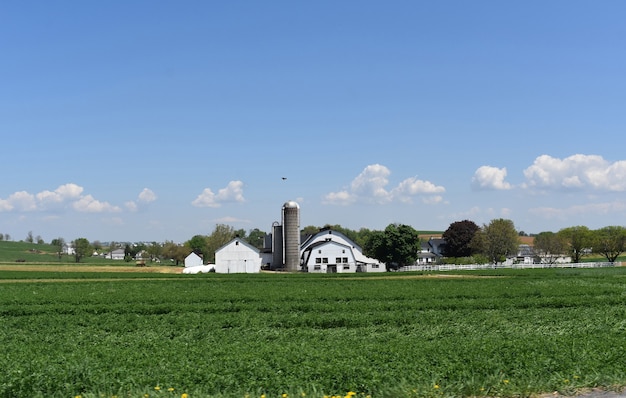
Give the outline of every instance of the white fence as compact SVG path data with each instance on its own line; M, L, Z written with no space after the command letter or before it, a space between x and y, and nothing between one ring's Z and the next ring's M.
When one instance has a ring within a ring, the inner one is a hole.
M444 271L467 270L478 270L501 269L532 269L555 268L595 268L621 266L621 262L587 262L583 263L570 263L548 264L471 264L456 265L452 264L441 264L417 265L407 266L399 268L399 271Z

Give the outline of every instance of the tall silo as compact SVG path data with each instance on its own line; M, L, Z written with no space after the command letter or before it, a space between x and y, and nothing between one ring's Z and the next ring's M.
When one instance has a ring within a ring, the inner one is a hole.
M272 226L272 260L271 269L276 270L283 269L284 265L283 250L283 227L278 222L274 222Z
M284 261L284 267L286 271L294 272L299 270L300 258L300 232L299 205L294 201L288 201L283 206L282 212L283 222Z

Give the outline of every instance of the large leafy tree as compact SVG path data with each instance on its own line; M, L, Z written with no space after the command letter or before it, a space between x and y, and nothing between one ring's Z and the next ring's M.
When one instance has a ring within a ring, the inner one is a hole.
M194 235L189 241L184 244L192 251L198 255L203 256L208 252L207 246L208 242L207 236L203 235Z
M609 226L593 231L592 236L593 252L603 254L609 262L613 262L626 250L626 228L619 226Z
M363 248L364 254L385 263L387 271L393 270L403 266L412 264L416 261L418 252L420 247L419 235L417 231L410 226L401 224L389 224L384 231L372 231Z
M177 244L171 241L166 241L163 246L162 250L162 254L164 258L169 259L174 261L175 265L179 265L180 263L184 262L185 257L189 254L189 249L183 245Z
M74 254L75 262L78 263L84 257L91 254L92 250L91 246L89 242L86 238L78 238L73 241L73 245L75 253Z
M246 238L246 241L253 246L259 249L263 248L265 243L265 239L266 233L262 231L257 228L251 230Z
M567 241L568 253L571 257L573 263L579 263L585 254L587 249L591 248L592 244L592 234L588 227L584 226L575 226L562 229L557 233Z
M476 234L480 229L480 227L472 221L466 220L453 222L443 234L446 243L444 250L444 255L451 257L467 257L473 254L472 242Z
M515 229L514 224L511 220L501 218L492 220L488 225L484 225L481 232L482 238L483 253L485 254L491 263L495 264L503 261L508 257L517 253L519 245L518 235Z
M533 246L536 254L541 257L542 261L549 264L554 264L558 258L567 252L567 242L564 237L554 232L547 231L539 233L535 236Z
M163 246L160 244L156 242L152 242L146 249L150 257L150 260L153 261L161 256L163 251Z
M56 252L60 261L61 257L62 258L63 253L63 249L65 245L65 240L61 237L57 238L56 238L51 241L51 245L54 246Z
M232 226L227 225L223 224L217 224L214 230L207 238L207 251L205 257L205 262L214 263L215 259L215 251L229 242L234 239L237 233Z

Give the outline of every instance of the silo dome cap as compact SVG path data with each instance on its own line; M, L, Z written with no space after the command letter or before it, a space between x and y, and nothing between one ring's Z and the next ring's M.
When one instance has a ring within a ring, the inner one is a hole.
M295 201L288 201L282 206L285 208L299 208L299 206L297 202Z

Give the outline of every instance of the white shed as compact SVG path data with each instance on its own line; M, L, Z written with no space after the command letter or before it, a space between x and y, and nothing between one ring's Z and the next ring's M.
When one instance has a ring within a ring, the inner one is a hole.
M256 273L260 272L262 259L259 249L251 245L245 241L239 238L235 238L230 242L215 251L215 273Z
M203 261L201 257L194 252L192 252L185 258L184 262L184 266L187 267L192 267L199 266L203 265Z

